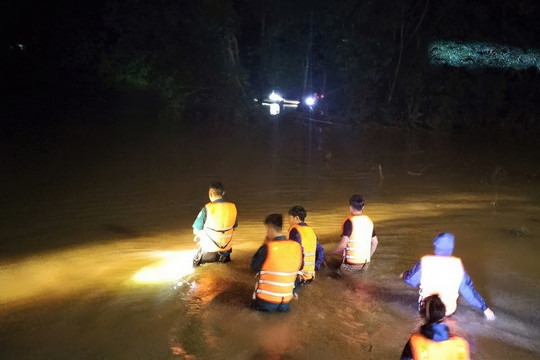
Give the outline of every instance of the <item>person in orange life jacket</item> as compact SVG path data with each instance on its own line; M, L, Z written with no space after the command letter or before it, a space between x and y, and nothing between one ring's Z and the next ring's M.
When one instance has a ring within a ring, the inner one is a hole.
M342 254L342 263L339 269L341 273L349 273L366 270L373 254L377 248L378 240L371 220L368 216L363 214L365 202L364 198L359 195L352 195L349 200L350 208L350 215L345 221L342 226L341 240L333 250L329 254Z
M230 255L232 251L232 237L234 230L237 226L237 210L235 204L224 200L225 191L221 182L210 183L208 196L210 200L200 211L192 226L195 237L194 241L198 241L199 248L193 259L193 265L197 266L204 262L212 262L216 261L225 263L231 260Z
M400 276L406 284L420 289L419 308L425 298L433 294L438 294L446 307L446 316L450 315L455 312L457 305L457 299L460 293L466 299L469 304L483 311L488 320L494 320L495 316L492 310L488 308L485 302L481 296L475 289L472 281L470 277L464 269L460 259L452 256L454 245L454 236L450 233L441 233L435 237L433 242L434 246L434 255L424 256L420 261L415 264L411 270L403 272Z
M302 274L298 285L301 285L311 282L315 278L315 273L320 267L324 260L324 249L318 241L318 238L313 230L304 222L307 215L306 211L302 206L296 205L288 210L290 226L288 236L289 239L296 241L302 246L304 258L304 266L302 269ZM299 286L295 287L295 294L299 287Z
M258 310L272 312L278 311L285 312L290 310L290 302L293 297L293 290L298 280L298 276L303 266L303 258L302 247L298 242L286 238L282 231L282 227L283 219L281 214L269 214L264 221L266 228L266 236L264 244L259 248L252 258L251 263L251 269L257 273L257 282L253 296L252 307Z
M431 295L425 299L424 305L421 310L421 314L425 319L425 324L421 326L418 332L413 334L403 349L400 360L427 360L431 359L440 360L469 360L470 358L468 341L460 337L450 335L449 330L447 325L443 323L445 317L446 309L444 304L438 295Z

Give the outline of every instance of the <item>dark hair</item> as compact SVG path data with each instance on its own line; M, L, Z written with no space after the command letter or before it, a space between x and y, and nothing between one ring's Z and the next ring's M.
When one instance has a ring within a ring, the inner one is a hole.
M361 195L355 195L352 195L349 200L349 204L356 210L361 211L363 208L365 204L365 200L364 199Z
M430 324L439 322L445 318L446 312L446 308L444 304L440 298L437 294L426 297L423 301L423 305L421 309L421 314L426 318L426 323Z
M209 189L213 189L215 194L219 196L223 196L224 192L224 188L221 182L214 182L209 185Z
M296 205L289 209L288 214L294 217L298 216L301 221L304 221L307 215L307 213L305 209L302 206Z
M270 226L275 229L275 230L280 231L282 230L283 218L281 214L274 213L269 215L265 218L264 224Z

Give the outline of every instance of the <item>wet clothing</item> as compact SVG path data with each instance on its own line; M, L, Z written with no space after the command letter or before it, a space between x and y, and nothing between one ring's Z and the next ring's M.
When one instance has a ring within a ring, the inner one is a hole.
M465 298L469 304L483 311L487 309L487 305L481 296L474 288L473 282L462 266L458 265L458 260L461 265L461 259L451 256L454 244L453 236L445 236L450 234L445 233L435 239L435 256L427 256L415 264L411 270L404 272L403 277L404 282L409 285L415 287L420 287L420 302L426 297L435 293L439 293L447 309L447 314L453 313L452 309L455 310L455 302L459 294ZM441 274L437 281L434 277L432 271L436 271ZM423 275L423 268L426 268L426 274ZM453 298L448 304L446 301ZM445 274L446 268L449 274ZM422 284L423 281L428 283ZM437 282L440 286L435 285Z
M230 254L232 251L232 237L234 229L237 227L237 211L234 203L228 202L221 198L207 204L202 208L192 226L199 239L199 249L194 259L194 263L204 261L206 262L215 261L225 262L230 261Z
M361 215L350 215L345 221L342 226L342 237L345 236L349 238L349 242L344 250L343 259L343 263L349 265L355 265L359 267L364 267L365 264L370 262L371 252L371 241L375 234L373 223L367 215L359 214Z
M261 246L254 255L251 262L251 269L256 272L258 278L253 296L253 305L255 309L263 311L289 311L290 307L289 303L293 296L293 290L298 280L298 274L303 265L302 247L298 242L287 239L285 236L279 236Z
M468 341L460 337L450 335L447 324L435 323L433 324L426 324L421 327L419 332L413 334L405 346L399 360L470 360Z
M320 267L324 260L324 249L318 241L317 237L313 230L304 222L299 222L301 223L293 225L289 231L288 238L297 242L302 245L304 258L304 265L302 269L304 273L302 280L304 281L309 281L313 279L315 275L315 271L319 270Z

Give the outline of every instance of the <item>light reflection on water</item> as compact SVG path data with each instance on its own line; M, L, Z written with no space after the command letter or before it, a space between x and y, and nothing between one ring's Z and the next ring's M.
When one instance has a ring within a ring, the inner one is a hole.
M537 306L540 302L540 269L536 260L539 253L538 184L519 181L498 186L480 182L473 176L446 177L437 173L409 177L399 160L389 161L390 155L383 153L376 162L368 147L359 152L338 149L329 138L324 142L333 156L316 158L316 151L309 164L293 139L296 134L284 133L280 142L253 143L227 149L226 156L202 153L199 160L187 150L193 143L182 144L174 151L170 151L171 140L149 145L153 150L166 148L156 165L153 151L141 151L136 161L117 153L86 177L68 173L70 186L61 191L48 187L60 200L55 201L49 192L25 210L7 195L6 202L19 213L34 215L46 212L25 228L17 217L6 231L11 237L24 239L30 249L38 231L53 243L50 250L3 259L0 264L0 311L2 318L3 358L256 359L310 359L397 358L411 332L419 326L416 310L417 290L406 287L398 278L399 273L411 267L422 255L432 250L431 239L442 230L456 233L456 255L461 257L476 286L499 318L494 323L485 322L481 313L462 302L450 328L469 339L477 359L537 358L540 354ZM268 212L285 212L293 204L303 204L308 210L307 222L312 225L326 250L333 249L348 210L347 198L356 191L367 195L366 213L373 218L380 243L369 270L359 277L340 278L324 266L314 283L304 288L289 314L263 314L248 309L255 280L249 269L249 260L264 238L262 220ZM231 264L207 264L185 274L194 245L190 225L206 198L206 185L217 177L225 183L228 197L239 205L239 221ZM137 273L147 270L154 276L163 265L167 270L157 283L133 280ZM106 183L107 176L120 164L126 176ZM84 240L64 247L65 239L84 235ZM386 173L383 181L373 168L379 162ZM59 236L57 251L54 245L55 236Z

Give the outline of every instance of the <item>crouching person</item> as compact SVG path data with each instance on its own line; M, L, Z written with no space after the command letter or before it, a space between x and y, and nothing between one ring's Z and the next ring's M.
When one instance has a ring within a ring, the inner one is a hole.
M421 326L418 332L413 334L405 346L400 359L403 360L422 360L426 359L447 360L470 360L468 341L458 336L452 336L449 332L448 326L444 322L446 309L444 304L437 294L425 298L421 313L425 320L425 324Z
M269 214L264 221L266 228L266 236L264 244L260 247L253 257L251 263L251 269L257 273L257 280L253 297L252 306L256 309L262 311L280 311L285 312L290 310L290 302L293 297L293 290L298 282L298 277L303 265L303 257L301 245L296 241L287 239L282 230L283 219L281 214Z

